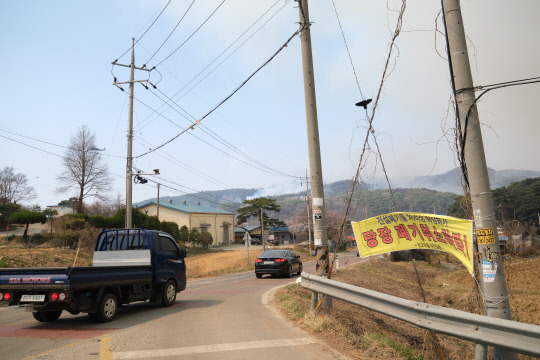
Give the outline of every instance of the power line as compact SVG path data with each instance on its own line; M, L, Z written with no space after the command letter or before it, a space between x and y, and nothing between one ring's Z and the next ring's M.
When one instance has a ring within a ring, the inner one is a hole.
M56 156L63 159L64 157L60 155L50 152L46 150L41 149L31 145L21 142L5 136L1 135L0 136L1 137L12 141L29 147L46 153Z
M180 186L187 189L191 191L193 191L199 194L203 194L211 198L214 198L218 200L222 200L221 199L214 195L198 190L191 188L185 185L180 184L170 180L164 179L160 177L156 177L159 179L170 183L175 185ZM233 204L234 202L227 200L223 200L230 204ZM204 200L211 201L213 200L206 199ZM227 206L226 204L219 204Z
M220 181L208 175L201 172L187 164L182 162L171 155L167 153L162 150L161 149L158 153L164 158L181 167L182 167L193 174L199 176L216 185L221 187L230 188L231 186ZM135 140L143 145L148 146L143 143L147 143L145 140L136 138Z
M165 61L177 51L195 35L199 30L217 11L223 4L226 0L223 0L218 6L204 21L187 39L170 54L157 64L156 67L160 65Z
M69 149L69 147L45 141L31 137L24 135L19 134L5 129L0 129L0 131L2 131L18 136L31 140L58 147L66 149ZM113 155L107 154L99 154L103 156L104 156L120 158L124 158L124 156ZM23 144L25 143L20 143Z
M196 0L193 0L183 15L177 23L176 25L163 42L150 58L146 61L146 64L148 64L152 59L159 51L165 44L169 39L180 24L191 8L195 1Z
M17 136L36 141L50 145L59 147L67 149L68 147L61 145L48 142L38 139L34 138L24 135L19 134L8 130L2 129L0 130Z
M290 175L274 169L270 167L248 155L230 143L214 132L209 128L199 123L199 128L208 135L229 149L250 161L270 171L275 174L293 178L297 178L297 176ZM194 120L196 119L184 109L165 94L158 89L158 91L181 110L189 116ZM155 91L151 91L155 95L161 100L167 104L171 108L189 121L189 119L177 110L168 102L162 99L153 92ZM214 146L198 137L192 133L189 134L211 146ZM176 126L180 125L175 124Z
M248 41L256 34L272 19L291 1L287 0L284 5L280 8L263 24L258 28L244 41L224 59L187 91L179 97L177 101L182 98L190 92L223 64L227 60L234 54ZM175 97L179 94L207 69L229 49L256 24L281 0L278 0L267 10L235 40L211 62L188 82L174 94L171 98ZM161 113L157 112L167 104L163 104L156 110L146 117L140 125L141 127L152 115L157 114L151 121L155 120Z
M356 82L360 94L364 99L364 96L361 89L354 65L345 36L345 35L339 16L334 0L332 0L332 2L335 12L336 16L345 46L354 75Z
M276 57L290 42L295 37L299 34L303 27L301 27L296 31L295 31L279 49L264 63L226 97L216 105L196 122L192 123L191 126L195 126L211 114L227 101L237 92L256 74ZM150 150L135 157L138 158L144 156L168 144L186 132L188 128L182 131L176 135L172 138L153 149Z
M145 35L155 23L159 18L165 10L168 7L172 0L169 0L168 2L156 18L147 29L135 43L130 47L119 57L114 61L116 62L132 49Z
M236 207L230 205L224 204L205 198L187 192L168 185L161 183L160 183L163 187L167 188L182 194L198 199L212 203L222 206L230 208L236 211ZM149 178L148 181L152 182L157 184L158 182L154 180ZM181 186L183 185L176 184L176 185Z
M210 71L188 90L177 99L180 99L189 93L222 65L226 61L233 55L255 35L287 5L290 0L289 0L280 8L266 21L239 45L226 57L220 62ZM209 64L187 83L173 96L173 98L181 92L206 70L220 57L228 50L258 22L279 2L279 0L275 3L263 14L250 26L238 37Z

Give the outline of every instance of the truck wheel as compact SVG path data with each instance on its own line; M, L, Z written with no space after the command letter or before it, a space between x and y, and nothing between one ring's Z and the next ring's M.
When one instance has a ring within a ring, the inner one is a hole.
M98 307L96 315L98 322L109 322L113 320L117 315L118 303L115 295L110 293L103 297Z
M62 310L57 310L59 311L41 311L33 312L33 316L37 321L42 322L52 322L57 320L60 316L62 312Z
M262 273L257 273L255 274L257 278L262 278L263 273L262 275Z
M168 280L163 289L162 300L162 305L166 307L172 306L175 303L177 291L175 282L171 280Z

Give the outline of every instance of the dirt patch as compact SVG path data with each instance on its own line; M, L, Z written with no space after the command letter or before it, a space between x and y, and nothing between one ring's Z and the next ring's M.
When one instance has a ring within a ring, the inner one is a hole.
M6 268L9 267L17 268L26 267L63 267L76 265L77 266L90 266L92 262L92 257L88 252L80 251L77 255L77 250L52 248L7 248L0 249L0 267Z
M310 293L293 285L277 291L275 300L281 311L293 321L337 349L342 350L353 359L440 359L439 352L443 353L445 359L474 359L474 344L447 336L433 334L408 323L334 299L332 310L323 309L317 316L310 313ZM427 303L453 308L474 313L484 313L474 278L458 263L446 263L444 257L432 259L432 264L424 262L415 262ZM424 301L412 263L399 262L377 259L367 261L338 272L332 277L335 280L415 301ZM510 299L511 312L514 320L540 325L540 303L538 299L540 288L538 281L540 269L540 256L532 258L522 259L511 258L505 259L505 270ZM526 355L520 359L529 359Z

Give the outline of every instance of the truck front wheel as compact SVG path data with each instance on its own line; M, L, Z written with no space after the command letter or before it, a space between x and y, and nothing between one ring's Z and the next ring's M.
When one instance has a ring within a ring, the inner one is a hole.
M104 295L99 305L96 313L96 317L97 321L102 322L109 322L113 320L117 315L118 303L115 295L111 293Z
M52 322L57 320L60 316L62 312L62 310L57 310L59 311L37 311L33 312L33 316L37 321L42 322Z
M172 306L175 303L177 290L175 282L172 280L168 280L163 289L162 300L162 305L166 307Z

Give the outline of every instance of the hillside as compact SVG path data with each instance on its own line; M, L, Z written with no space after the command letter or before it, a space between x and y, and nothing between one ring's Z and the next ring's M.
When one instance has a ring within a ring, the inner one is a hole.
M355 211L351 216L358 220L394 211L408 211L445 214L456 198L462 192L460 184L460 174L457 168L446 173L429 176L422 176L411 179L405 178L391 178L396 206L385 182L377 180L372 184L362 183L354 195L352 204ZM173 197L161 197L160 202L165 203L171 198L176 204L183 201L194 204L198 202L202 205L233 212L240 206L244 200L269 192L262 189L251 189L231 189L201 192ZM352 180L343 180L324 185L325 203L328 209L341 212L346 205L345 200L352 184ZM540 177L540 172L524 170L498 170L489 169L490 180L493 190L527 178ZM288 219L306 205L304 201L305 190L297 192L271 195L281 207L281 212L276 216L283 220ZM145 201L155 201L156 197Z

